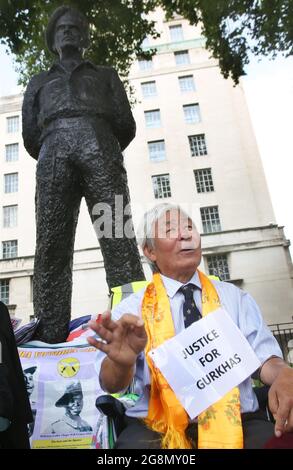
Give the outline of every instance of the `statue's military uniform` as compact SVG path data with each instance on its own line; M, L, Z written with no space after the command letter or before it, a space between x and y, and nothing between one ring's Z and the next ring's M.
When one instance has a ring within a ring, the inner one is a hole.
M72 263L75 233L81 199L84 195L93 224L98 215L103 215L106 223L112 220L110 237L101 237L97 224L96 228L104 261L108 285L112 287L144 278L135 238L126 237L123 233L123 227L130 224L130 212L124 211L129 202L129 194L122 152L135 136L135 124L124 88L115 70L109 67L96 66L88 61L82 61L70 73L57 61L49 71L39 74L32 78L25 93L23 105L23 137L26 150L37 160L36 214L37 236L34 271L34 313L42 319L37 337L48 342L62 342L67 336L71 311ZM100 212L97 203L107 203L108 212ZM119 201L115 212L115 198L119 194L124 202Z

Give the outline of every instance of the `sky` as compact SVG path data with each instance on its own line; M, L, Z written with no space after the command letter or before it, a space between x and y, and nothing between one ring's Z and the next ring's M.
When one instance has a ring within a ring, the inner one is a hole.
M252 57L250 64L246 68L247 75L243 79L246 98L268 185L276 218L278 225L285 227L285 236L293 242L293 210L290 205L293 204L293 134L293 57L287 58L279 56L274 61L264 58L260 61ZM5 53L5 47L0 44L0 96L12 94L21 90L17 85L17 75L13 67L13 59Z
M293 57L285 58L280 56L276 60L272 61L264 58L260 63L254 58L246 69L247 74L243 81L249 110L270 193L277 223L284 228L286 237L293 242L293 211L291 205L293 201L293 117ZM291 246L291 257L293 254L293 250Z

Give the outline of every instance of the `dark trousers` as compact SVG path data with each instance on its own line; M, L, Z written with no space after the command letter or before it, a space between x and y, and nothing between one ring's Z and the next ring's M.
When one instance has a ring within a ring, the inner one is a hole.
M119 436L116 442L115 448L120 449L160 449L160 444L161 438L160 434L148 429L141 420L133 418L125 417L125 428ZM242 416L242 422L244 438L244 449L260 449L264 447L265 443L271 439L274 434L274 424L266 419L265 413L261 411L258 411L254 413L244 413ZM197 440L198 432L196 423L192 423L188 428L186 432L192 443L194 449L197 449Z
M130 212L124 211L129 202L129 196L126 173L119 145L108 124L102 120L97 120L95 125L82 118L73 118L68 120L68 128L53 129L45 138L40 151L37 167L36 206L36 226L37 234L34 273L34 312L42 321L35 337L51 343L63 341L67 338L71 309L72 269L75 234L81 199L85 197L91 219L95 227L103 257L108 285L112 287L143 279L144 277L135 237L129 238L122 232L126 223L129 233L132 225ZM121 196L122 205L117 208L116 195ZM103 236L109 227L112 236ZM98 217L103 217L103 223L99 223Z

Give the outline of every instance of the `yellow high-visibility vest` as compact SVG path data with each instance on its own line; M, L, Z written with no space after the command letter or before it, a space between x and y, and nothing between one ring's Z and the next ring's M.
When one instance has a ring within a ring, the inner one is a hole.
M134 281L134 282L115 287L111 288L111 293L112 299L111 304L111 308L113 308L123 300L131 294L136 292L147 286L150 281Z
M137 292L148 285L150 281L134 281L134 282L115 287L111 288L111 309L113 308L123 300L131 294ZM212 275L207 276L211 279L220 281L220 277L213 275Z

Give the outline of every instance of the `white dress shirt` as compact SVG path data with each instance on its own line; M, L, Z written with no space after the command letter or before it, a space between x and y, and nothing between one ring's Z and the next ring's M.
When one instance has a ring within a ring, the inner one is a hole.
M282 357L282 353L276 340L264 322L259 308L254 300L249 294L229 283L220 281L212 280L218 293L221 305L231 317L246 338L262 364L271 356L275 356ZM150 375L144 352L139 354L136 365L135 378L135 391L140 397L135 406L127 410L127 415L133 417L141 418L147 416L150 384ZM184 297L182 292L177 291L184 284L162 275L162 279L170 302L170 306L176 334L180 332L184 329L183 309ZM124 313L129 313L141 316L141 309L145 288L123 300L112 310L112 320L118 320ZM250 377L239 385L241 405L241 412L251 412L258 410L258 404L256 396L252 388L252 383ZM194 290L194 300L201 313L202 312L201 291L201 285L197 271L188 282L194 284L199 288Z

